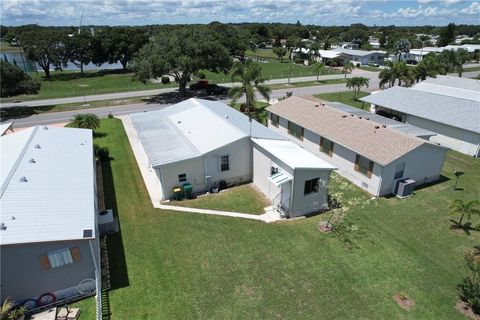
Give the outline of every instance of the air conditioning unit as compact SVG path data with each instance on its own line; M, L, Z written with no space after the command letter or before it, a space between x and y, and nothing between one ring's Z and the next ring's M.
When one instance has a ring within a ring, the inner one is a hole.
M416 181L412 179L406 178L405 179L401 179L396 182L396 184L394 194L396 194L398 198L403 198L411 196L413 193Z
M114 217L112 209L108 209L106 210L100 211L98 214L98 228L101 236L102 235L114 233L119 231L119 229L118 220Z

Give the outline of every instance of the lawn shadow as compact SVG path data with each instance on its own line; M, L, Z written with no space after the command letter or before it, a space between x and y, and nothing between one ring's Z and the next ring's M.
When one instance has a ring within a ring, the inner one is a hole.
M104 186L105 200L105 207L113 210L114 217L118 220L119 232L112 234L107 237L108 257L110 273L110 289L112 290L124 287L129 286L129 280L123 242L122 235L121 222L119 218L112 170L110 161L103 162L102 167L102 173Z
M420 185L417 187L415 187L415 191L418 191L432 186L441 184L451 180L451 179L443 175L440 175L440 177L438 180L427 183Z
M173 104L181 102L185 100L196 96L193 92L189 91L187 91L185 96L181 96L179 92L176 90L172 92L169 92L163 93L156 95L155 95L146 100L147 105L148 104Z
M102 138L107 136L107 134L103 132L93 131L93 138ZM111 160L113 160L113 158L108 159Z
M455 230L461 230L468 235L471 235L471 231L477 231L477 230L474 226L473 227L471 222L467 222L461 225L458 224L458 221L457 221L453 219L449 219L450 222L452 222L452 224L450 227L450 229ZM479 247L480 249L480 246Z
M18 119L27 117L38 114L41 112L46 112L54 108L54 105L49 105L45 106L41 106L33 107L26 106L4 107L0 108L0 121L4 121L12 119Z

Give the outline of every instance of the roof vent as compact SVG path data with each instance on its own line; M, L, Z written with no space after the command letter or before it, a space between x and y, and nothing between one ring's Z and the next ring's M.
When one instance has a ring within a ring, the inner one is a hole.
M362 119L362 116L358 116L359 119Z
M83 237L86 238L91 238L93 234L93 233L92 229L84 229L83 232Z
M0 223L0 230L6 230L7 228L5 224L6 223L1 222L3 223Z
M384 128L388 127L384 124L381 126Z
M46 124L43 128L44 130L48 130L48 126Z
M348 116L346 115L342 115L342 118L346 118Z
M225 115L225 119L229 119L229 116L227 115Z
M32 157L29 161L29 163L36 163L36 160L33 158Z
M376 124L375 129L379 129L381 127L377 125Z
M317 104L315 105L313 106L315 107L319 107L321 105Z
M28 181L26 177L24 176L23 176L19 179L21 183L22 182L27 182Z
M350 114L351 117L354 117L354 114Z
M177 124L181 124L181 121L179 120L178 119Z
M369 118L367 117L364 119L369 120Z
M41 149L41 146L38 144L36 144L35 147L37 149Z
M11 216L11 220L15 220L16 219L15 216Z

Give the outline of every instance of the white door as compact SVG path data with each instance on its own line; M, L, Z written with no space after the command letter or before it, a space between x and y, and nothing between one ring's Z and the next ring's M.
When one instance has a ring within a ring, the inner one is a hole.
M283 209L288 211L290 208L290 203L291 185L291 181L284 183L281 186L281 205Z

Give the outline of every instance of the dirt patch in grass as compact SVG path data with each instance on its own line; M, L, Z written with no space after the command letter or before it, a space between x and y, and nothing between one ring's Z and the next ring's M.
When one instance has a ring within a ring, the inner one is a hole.
M318 223L318 227L320 231L320 232L324 233L328 233L332 231L332 226L327 222L329 221L321 221Z
M459 312L468 317L471 319L478 320L480 320L480 315L475 314L471 308L471 307L467 305L464 301L458 301L455 307Z
M397 294L393 296L393 300L403 309L408 311L412 310L415 305L415 301L402 294Z

